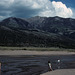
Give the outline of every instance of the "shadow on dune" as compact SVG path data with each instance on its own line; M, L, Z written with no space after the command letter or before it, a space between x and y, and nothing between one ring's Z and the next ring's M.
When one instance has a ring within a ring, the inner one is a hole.
M43 55L37 56L28 55L26 56L0 56L0 61L2 64L1 75L40 75L41 74L49 71L48 62L48 60L50 60L52 65L53 70L60 69L71 69L75 68L75 55L58 55L44 56ZM58 59L62 60L60 62L60 66L57 61Z

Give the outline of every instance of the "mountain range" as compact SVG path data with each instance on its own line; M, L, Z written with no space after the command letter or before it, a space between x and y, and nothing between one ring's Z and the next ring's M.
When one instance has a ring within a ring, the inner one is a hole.
M54 17L43 17L38 16L34 17L26 19L22 18L10 17L5 19L1 21L0 22L0 46L27 46L42 47L55 47L70 48L75 48L75 19L69 18L64 18L56 16Z

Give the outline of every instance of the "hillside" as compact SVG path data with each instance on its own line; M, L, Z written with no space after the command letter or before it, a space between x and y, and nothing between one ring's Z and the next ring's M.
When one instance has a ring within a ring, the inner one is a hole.
M0 22L0 46L28 46L43 47L56 47L71 48L75 48L75 19L67 18L55 17L42 17L36 16L38 17L34 17L27 19L23 19L14 17L10 17Z

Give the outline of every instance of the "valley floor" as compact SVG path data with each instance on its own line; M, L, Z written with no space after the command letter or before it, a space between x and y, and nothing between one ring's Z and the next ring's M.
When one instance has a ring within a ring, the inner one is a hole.
M71 54L69 55L75 54L75 52L62 51L36 51L24 50L0 50L0 55L67 55Z

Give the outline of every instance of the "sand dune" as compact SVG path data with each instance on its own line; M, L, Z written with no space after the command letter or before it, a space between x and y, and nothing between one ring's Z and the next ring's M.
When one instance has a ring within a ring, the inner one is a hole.
M35 51L21 50L0 50L0 55L71 55L75 54L75 52L71 52L63 51ZM59 69L61 70L56 70L42 74L40 75L75 75L75 69Z
M40 75L75 75L75 69L60 69L62 70L57 70L49 72L42 74Z

